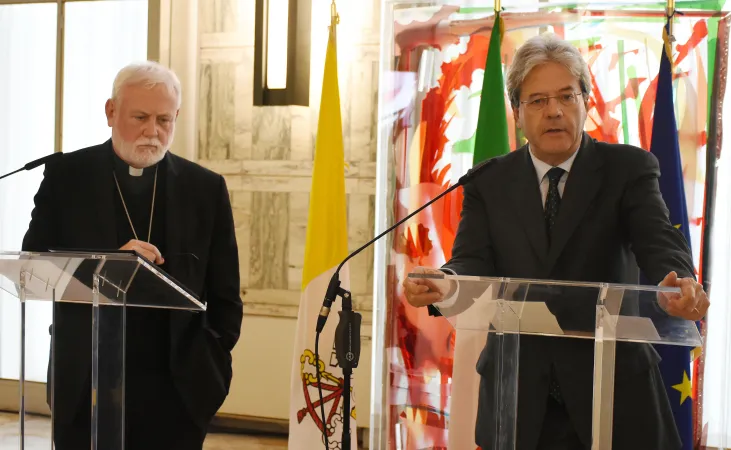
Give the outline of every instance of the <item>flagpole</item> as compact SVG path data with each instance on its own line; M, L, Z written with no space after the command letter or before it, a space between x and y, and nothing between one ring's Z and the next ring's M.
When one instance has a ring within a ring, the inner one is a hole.
M495 13L499 13L501 9L501 0L495 0L494 3L494 7Z
M675 0L666 0L666 14L668 25L668 38L669 42L673 42L674 38L673 37L673 17L675 13ZM500 0L495 0L498 1Z
M351 292L340 287L340 282L336 272L329 284L325 298L334 299L339 296L342 301L342 307L339 313L339 322L335 331L334 342L336 357L339 366L342 370L343 379L342 400L342 424L341 450L351 450L352 446L351 423L351 382L353 369L358 367L360 355L360 336L362 317L359 313L353 311ZM331 1L331 9L330 37L333 41L334 47L337 52L336 27L339 23L339 15L337 11L335 0ZM324 436L326 447L327 443L326 435ZM323 423L326 419L323 412ZM322 407L322 393L320 402Z
M336 4L335 0L332 0L331 5L331 16L330 31L333 35L333 40L334 38L335 43L337 43L336 38L336 25L339 24L339 15L337 12Z

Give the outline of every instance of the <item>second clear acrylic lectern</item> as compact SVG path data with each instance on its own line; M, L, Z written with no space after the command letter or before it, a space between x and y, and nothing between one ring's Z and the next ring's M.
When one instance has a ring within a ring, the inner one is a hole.
M455 361L459 352L460 332L484 332L486 343L478 361L474 361L482 376L490 380L485 408L480 425L488 427L492 450L514 450L516 446L519 391L518 384L521 355L521 341L531 345L531 351L541 348L554 353L553 358L578 358L578 352L593 349L593 384L582 394L592 399L591 420L592 450L611 450L614 413L615 376L620 377L637 362L645 358L652 364L653 344L695 347L702 345L696 323L666 314L663 306L668 299L679 295L679 289L602 283L582 283L502 278L491 278L413 273L408 277L426 279L432 290L437 290L443 294L444 300L434 304L435 320L448 320L457 331ZM453 379L452 384L470 384L467 380ZM541 344L551 341L559 344L540 348ZM571 343L555 339L584 340ZM591 356L589 352L589 366L582 369L591 370Z
M34 317L26 317L26 306L31 302L50 302L52 313L50 330L51 335L47 369L48 398L52 419L52 439L69 418L60 416L56 405L77 402L85 394L56 388L56 384L67 386L90 386L90 443L85 448L111 450L125 450L125 368L127 328L126 324L127 308L157 308L194 311L203 311L207 308L196 296L154 264L130 252L102 251L93 253L81 252L0 252L0 289L9 294L20 304L19 436L19 449L25 446L26 325L33 322ZM90 366L81 371L70 370L63 356L81 352ZM68 379L77 373L83 373L84 380L77 381Z

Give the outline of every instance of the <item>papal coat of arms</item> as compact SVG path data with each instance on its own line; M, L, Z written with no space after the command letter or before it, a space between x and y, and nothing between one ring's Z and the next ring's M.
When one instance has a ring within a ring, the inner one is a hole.
M310 416L321 433L325 428L328 439L328 448L332 450L341 450L340 438L342 434L343 412L342 398L343 390L343 378L335 376L325 370L325 364L322 360L316 361L314 352L306 348L300 358L301 366L300 371L305 405L297 412L297 419L300 424ZM323 397L322 401L325 411L325 419L324 424L320 414L320 404L318 387L322 389ZM354 421L356 417L355 406L349 411ZM320 376L320 383L317 379L317 368L315 364L319 364ZM339 370L336 363L330 365ZM354 405L354 399L350 403Z

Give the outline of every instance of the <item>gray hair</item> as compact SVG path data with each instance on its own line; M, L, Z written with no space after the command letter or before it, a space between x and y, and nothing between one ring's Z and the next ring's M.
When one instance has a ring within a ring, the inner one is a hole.
M584 98L588 99L591 89L591 80L587 64L577 49L570 43L560 39L552 33L545 33L527 40L517 51L507 73L506 82L509 99L513 108L518 108L520 104L520 89L523 82L533 68L545 63L554 62L564 65L576 78L579 82L580 88Z
M177 108L180 108L182 101L182 91L181 84L176 74L170 69L154 61L145 61L127 65L119 71L114 80L111 99L116 101L119 98L121 89L127 85L141 85L147 88L151 89L159 84L165 85L168 89L177 99Z

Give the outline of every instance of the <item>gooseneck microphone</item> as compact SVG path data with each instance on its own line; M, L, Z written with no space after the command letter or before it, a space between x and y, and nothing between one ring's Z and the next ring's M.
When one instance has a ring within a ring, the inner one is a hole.
M316 328L316 333L321 333L327 320L332 304L339 293L340 282L339 279L339 272L345 263L365 249L426 208L455 189L468 183L477 175L492 164L496 159L492 158L478 164L461 177L458 182L441 193L434 198L400 220L380 234L349 254L340 264L331 278L326 293L318 318Z
M328 449L328 440L322 389L320 382L321 375L319 368L319 338L328 318L333 303L339 295L342 299L342 308L339 312L340 320L335 332L335 349L338 365L343 370L343 387L342 391L343 403L343 427L341 445L341 450L351 450L350 413L350 403L351 377L353 368L357 368L360 354L360 330L362 315L352 310L352 300L350 292L341 288L339 273L345 263L365 249L432 204L457 188L470 182L480 173L495 162L497 158L491 158L472 168L453 185L360 247L348 255L340 264L335 271L330 280L316 324L315 355L317 380L320 405L320 413L323 419L323 425L322 429L325 448Z
M49 163L61 158L64 154L61 152L57 152L35 160L28 163L23 167L7 174L0 176L0 179L2 179L10 176L21 171L28 171L33 169L41 165Z

